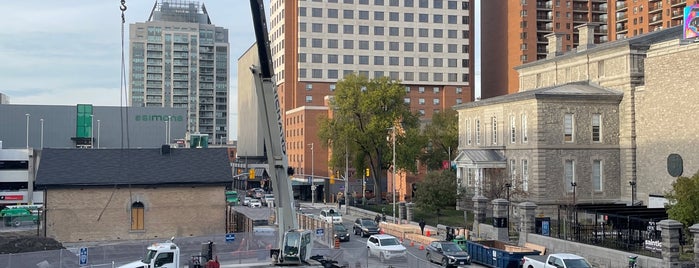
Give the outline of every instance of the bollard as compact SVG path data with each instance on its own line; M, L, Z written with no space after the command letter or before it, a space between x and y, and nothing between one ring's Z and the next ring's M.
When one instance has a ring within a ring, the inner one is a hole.
M337 237L335 237L334 242L334 247L335 249L339 249L340 247L340 239Z

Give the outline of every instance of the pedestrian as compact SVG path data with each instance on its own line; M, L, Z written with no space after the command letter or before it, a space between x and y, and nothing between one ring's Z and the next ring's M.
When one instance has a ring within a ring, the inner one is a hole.
M420 219L419 224L419 226L421 230L421 234L424 235L425 222L424 219Z
M379 214L377 214L375 218L375 223L376 221L377 225L379 224L381 219L381 215Z

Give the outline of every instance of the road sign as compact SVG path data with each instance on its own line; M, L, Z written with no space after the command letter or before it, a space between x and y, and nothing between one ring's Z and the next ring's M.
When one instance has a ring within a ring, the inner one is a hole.
M235 234L233 233L227 233L225 236L225 241L227 242L231 242L235 241Z
M340 191L344 191L345 188L342 184L339 188Z
M323 236L324 234L324 229L322 228L317 228L316 231L316 235L319 236Z
M84 266L87 265L88 261L88 248L84 247L83 247L79 249L79 264L80 266Z
M313 177L309 176L307 178L309 184L312 184L313 182L312 178Z

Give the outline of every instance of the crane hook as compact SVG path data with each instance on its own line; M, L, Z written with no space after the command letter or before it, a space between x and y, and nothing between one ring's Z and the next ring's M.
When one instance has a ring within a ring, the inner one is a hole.
M121 0L121 4L120 9L123 13L124 12L127 10L126 2L125 0Z

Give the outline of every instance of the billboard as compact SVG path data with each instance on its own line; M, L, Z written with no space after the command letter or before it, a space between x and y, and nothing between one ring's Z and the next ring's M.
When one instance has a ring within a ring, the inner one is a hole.
M699 37L699 3L694 5L684 7L684 18L683 35L683 39L694 39Z

